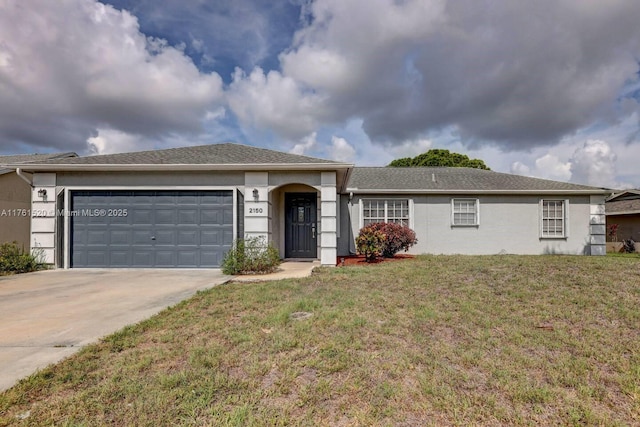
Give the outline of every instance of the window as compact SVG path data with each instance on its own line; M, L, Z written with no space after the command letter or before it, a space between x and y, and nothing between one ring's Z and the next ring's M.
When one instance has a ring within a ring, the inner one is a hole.
M452 199L452 225L457 226L475 226L479 225L479 203L478 199Z
M397 223L404 226L410 226L409 205L409 200L405 199L362 199L362 210L363 226L378 222L386 222Z
M542 213L541 216L541 236L545 238L561 238L566 237L566 209L567 201L561 200L541 200L541 206Z

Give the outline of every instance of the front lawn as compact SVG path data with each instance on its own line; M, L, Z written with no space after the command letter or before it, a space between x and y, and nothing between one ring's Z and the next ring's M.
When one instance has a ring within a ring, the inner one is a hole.
M217 287L136 326L126 328L69 359L27 379L0 395L0 425L195 425L340 425L640 425L640 263L638 258L546 256L422 256L415 259L369 266L322 269L309 278L257 284L237 283Z

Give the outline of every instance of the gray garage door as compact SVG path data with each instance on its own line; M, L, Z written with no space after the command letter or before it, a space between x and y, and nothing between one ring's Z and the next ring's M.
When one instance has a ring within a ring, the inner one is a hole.
M107 267L124 268L149 267L182 268L199 267L219 267L225 252L231 247L233 239L233 197L231 191L72 191L71 196L71 267Z

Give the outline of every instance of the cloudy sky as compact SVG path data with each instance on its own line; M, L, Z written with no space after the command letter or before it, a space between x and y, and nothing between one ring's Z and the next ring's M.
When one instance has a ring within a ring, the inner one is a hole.
M385 165L394 158L413 156L432 148L444 148L484 160L493 170L614 188L640 187L640 24L640 4L635 0L236 0L0 0L0 154L71 151L86 155L233 141L256 146L367 165Z

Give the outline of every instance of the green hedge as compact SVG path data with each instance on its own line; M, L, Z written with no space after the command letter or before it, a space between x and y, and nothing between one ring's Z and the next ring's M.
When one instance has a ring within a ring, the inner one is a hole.
M45 266L37 257L27 252L15 242L11 242L9 243L4 243L0 245L0 274L22 273L36 271L44 268Z

